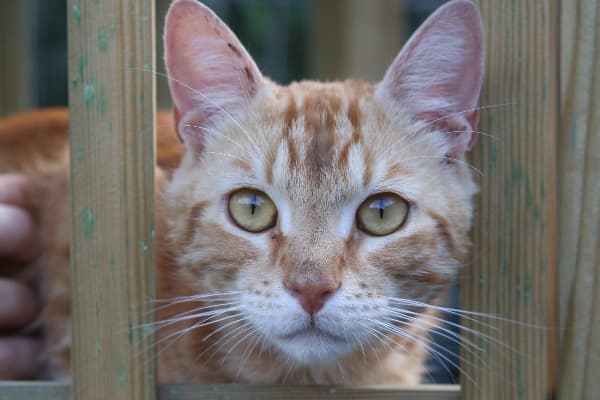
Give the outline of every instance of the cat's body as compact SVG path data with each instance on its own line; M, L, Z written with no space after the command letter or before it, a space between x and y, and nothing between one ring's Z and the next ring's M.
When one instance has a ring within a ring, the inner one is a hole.
M178 168L169 172L179 158L179 148L166 135L158 145L159 165L167 166L169 178L159 181L157 240L157 295L158 299L188 298L157 309L157 321L167 321L157 329L160 381L335 383L367 384L386 383L416 383L420 379L427 350L427 331L437 324L434 312L423 304L439 305L466 254L472 214L471 200L476 190L468 165L461 161L473 141L482 63L481 29L477 10L469 2L457 1L437 12L411 40L378 86L355 81L336 83L300 82L283 88L265 79L235 37L210 11L190 0L182 0L172 7L167 21L166 58L175 105L176 131L187 149ZM44 229L47 305L43 322L49 337L51 372L66 373L69 351L68 228L66 115L62 114L58 135L47 134L53 141L52 150L35 139L23 144L39 157L20 155L0 161L0 172L20 170L47 177L36 180L32 206ZM8 155L13 139L4 140L0 122L0 156ZM455 81L466 74L465 83Z

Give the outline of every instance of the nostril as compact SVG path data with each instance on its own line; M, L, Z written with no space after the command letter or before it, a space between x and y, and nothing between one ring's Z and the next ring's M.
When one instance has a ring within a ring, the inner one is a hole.
M324 300L328 298L333 294L333 290L327 290L322 293L321 294L321 298Z

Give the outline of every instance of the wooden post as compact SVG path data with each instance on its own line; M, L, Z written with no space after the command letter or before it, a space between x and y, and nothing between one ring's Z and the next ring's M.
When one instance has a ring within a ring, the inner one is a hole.
M480 111L479 130L495 137L481 135L471 161L484 175L479 179L481 191L477 199L471 264L465 267L461 281L462 308L498 315L509 320L482 318L482 322L493 325L495 330L465 319L462 324L497 339L498 341L462 332L472 341L483 347L482 360L468 351L462 351L464 373L461 378L463 399L549 399L554 390L556 315L556 144L558 120L558 0L525 1L499 0L478 0L486 29L486 76L480 104L489 107Z
M600 391L599 371L600 367L600 145L600 0L582 0L563 5L561 13L561 88L562 99L559 163L560 200L559 213L559 261L561 344L559 400L575 399L591 400L597 398Z
M141 70L154 69L154 1L148 0L116 1L68 0L71 170L72 235L71 263L73 324L72 371L73 380L72 399L151 400L155 398L155 371L149 331L142 326L149 321L155 282L154 271L154 128L155 98L154 75Z
M30 1L25 0L21 1L6 1L0 2L0 25L2 32L0 36L0 117L16 112L25 110L33 106L32 61L32 26L28 18L32 17Z

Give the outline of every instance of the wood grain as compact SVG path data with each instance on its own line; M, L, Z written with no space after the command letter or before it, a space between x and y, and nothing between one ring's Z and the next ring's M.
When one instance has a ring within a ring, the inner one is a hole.
M149 330L142 328L149 321L155 282L154 269L154 133L155 91L153 74L145 73L142 69L154 69L154 2L150 0L134 0L123 2L116 0L70 0L68 4L70 134L71 168L72 235L71 266L73 323L72 370L73 381L72 394L73 399L152 400L155 396L155 370Z
M560 299L561 345L559 399L597 399L600 392L600 290L600 71L600 0L582 0L577 2L564 3L561 12L561 113L559 164L560 199L559 214L559 267Z
M187 384L159 385L158 394L158 400L190 400L194 399L213 400L261 400L280 399L293 400L316 399L333 399L366 400L377 399L420 400L459 400L459 387L455 385L428 385L402 388L380 387L353 388L341 386L317 385L225 385L214 384L206 385L194 383ZM31 400L69 400L69 386L64 384L50 383L26 382L28 383L0 383L0 400L26 399Z
M480 331L481 335L464 332L466 337L483 348L483 352L462 350L462 399L544 399L552 396L555 386L556 316L556 143L558 120L558 0L525 1L499 0L478 0L486 29L486 76L480 103L485 108L480 111L479 129L494 138L482 134L472 156L473 165L482 171L480 182L481 191L476 200L476 212L471 263L465 267L461 280L461 308L497 315L502 318L476 318L486 325L463 318L463 326Z

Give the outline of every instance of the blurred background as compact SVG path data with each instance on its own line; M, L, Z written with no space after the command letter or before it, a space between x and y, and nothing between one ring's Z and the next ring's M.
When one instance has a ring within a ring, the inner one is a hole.
M381 79L386 69L409 36L429 14L447 0L204 0L237 34L265 75L282 84L303 79L336 80L353 77L373 81ZM0 36L0 116L35 108L68 106L67 47L67 0L2 0L0 4L0 25L6 34ZM425 377L429 383L458 383L458 344L442 336L433 334L433 347L442 355L429 361L429 372ZM162 25L170 0L156 0L157 70L164 73L162 62ZM158 108L171 108L166 79L157 76ZM458 284L449 295L448 303L449 307L458 307ZM447 316L450 321L458 323L458 319Z

